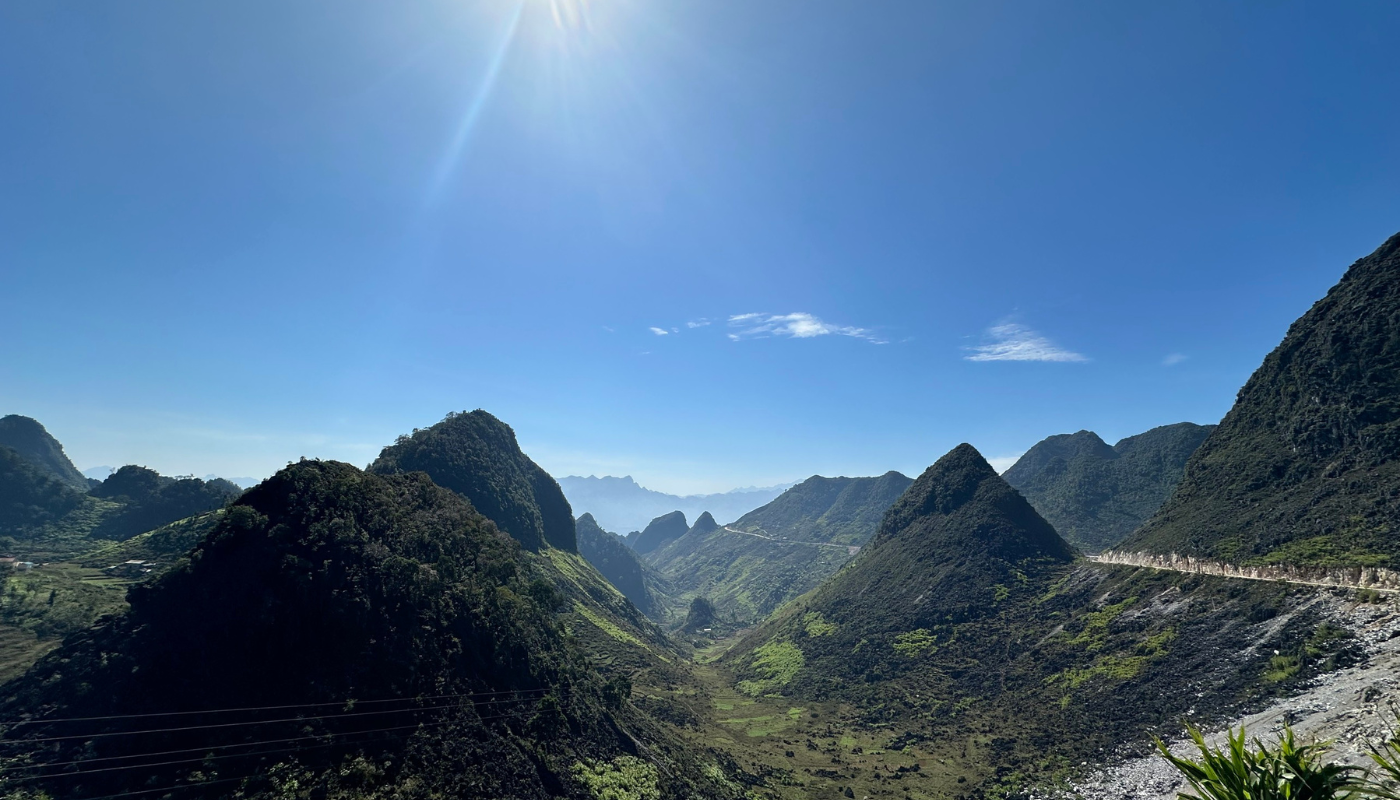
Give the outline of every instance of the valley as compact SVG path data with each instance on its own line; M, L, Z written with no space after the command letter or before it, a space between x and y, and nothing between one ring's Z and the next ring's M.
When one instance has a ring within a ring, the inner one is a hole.
M13 415L0 420L0 538L7 549L0 615L0 792L15 800L93 800L136 795L294 800L507 797L593 800L867 798L1153 798L1177 791L1173 769L1152 750L1158 738L1182 744L1187 724L1219 734L1238 724L1263 736L1291 724L1300 735L1335 738L1333 758L1354 762L1391 733L1400 629L1398 461L1400 235L1363 260L1287 332L1218 426L1177 422L1108 444L1092 431L1048 436L1003 473L966 441L938 456L917 475L812 476L780 491L720 495L729 511L666 509L626 536L611 531L520 447L514 428L482 409L454 413L385 444L367 466L303 457L245 492L224 481L174 478L131 464L100 481L85 479L38 421ZM656 492L635 510L608 508L628 520L655 510Z

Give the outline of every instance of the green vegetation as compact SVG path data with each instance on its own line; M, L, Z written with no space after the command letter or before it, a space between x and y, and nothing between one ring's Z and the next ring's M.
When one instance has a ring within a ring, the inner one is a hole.
M916 630L896 635L892 647L898 654L911 657L917 656L934 647L937 637L924 627Z
M1191 726L1188 730L1198 752L1198 757L1177 757L1161 741L1157 742L1160 752L1185 778L1196 794L1180 796L1186 800L1343 800L1349 798L1395 798L1400 771L1395 770L1396 736L1372 749L1373 759L1381 770L1380 775L1360 767L1339 765L1325 760L1326 742L1298 743L1291 728L1286 727L1275 743L1267 744L1255 738L1252 747L1247 743L1245 728L1227 732L1227 744L1221 748L1211 747L1198 730Z
M803 615L802 621L804 629L808 637L817 637L830 635L837 630L837 625L826 620L822 616L819 612L812 611Z
M1400 237L1393 237L1373 254L1355 263L1336 286L1296 322L1239 393L1235 406L1187 464L1184 478L1170 500L1122 548L1198 555L1234 563L1287 561L1295 564L1400 566L1400 539L1393 530L1400 496L1400 338L1395 335L1395 318L1400 312Z
M766 694L788 685L802 668L805 662L802 651L795 645L787 641L771 641L757 648L754 652L749 668L755 679L738 682L737 687L746 694L753 695Z
M588 763L578 762L573 766L573 774L586 787L593 800L660 800L659 777L655 766L632 756L620 756L608 762L592 761Z
M1089 553L1111 548L1131 534L1166 501L1181 479L1187 460L1215 427L1181 423L1157 428L1122 440L1110 447L1092 431L1052 436L1033 446L1003 475L1069 543Z
M467 413L452 413L435 425L398 438L393 445L384 448L369 470L381 474L402 474L423 470L439 485L465 496L480 512L531 551L538 551L547 545L576 553L575 523L571 509L556 481L520 451L512 428L480 409Z
M131 561L147 562L146 568L157 572L187 555L219 523L223 513L221 509L179 520L119 542L103 542L94 549L77 557L75 561L85 567L105 568Z
M728 618L750 623L760 621L784 604L809 591L838 571L851 557L850 549L864 546L874 534L885 511L912 481L893 471L875 478L827 478L815 476L793 487L768 504L744 515L730 527L758 535L729 532L699 520L689 532L650 554L647 559L667 580L680 603L691 597L704 595Z
M71 563L45 564L28 571L2 573L0 593L0 682L17 676L66 636L86 629L103 616L124 611L126 588L131 582Z

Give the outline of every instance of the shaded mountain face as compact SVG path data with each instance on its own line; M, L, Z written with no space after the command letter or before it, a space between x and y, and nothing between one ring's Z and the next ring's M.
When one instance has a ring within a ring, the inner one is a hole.
M453 414L428 429L417 430L385 448L368 469L379 474L400 474L415 471L425 471L437 484L462 494L481 512L528 549L538 551L547 545L577 553L573 512L555 480L520 450L512 428L483 410Z
M85 498L83 494L61 480L50 471L39 468L12 448L0 446L0 536L23 536L24 530L54 522L83 505Z
M706 596L727 618L750 622L763 619L780 605L812 589L835 572L874 535L884 513L913 481L895 471L878 477L856 478L815 476L791 488L770 503L747 514L731 525L735 532L697 522L690 532L653 553L648 560L667 578L679 600L694 596Z
M660 611L660 604L648 587L644 574L647 568L635 552L628 548L621 538L600 528L590 514L585 514L576 520L576 528L579 552L586 559L615 587L644 614L652 616Z
M689 520L704 512L710 512L719 520L730 521L770 501L784 490L787 486L735 490L723 493L683 496L660 492L640 486L630 477L593 477L566 476L558 480L571 505L577 512L591 512L603 528L616 531L641 530L651 519L674 510L681 510Z
M1120 549L1186 553L1234 562L1344 565L1368 564L1400 567L1400 237L1398 233L1371 255L1355 263L1336 286L1288 329L1287 335L1242 388L1232 409L1187 464L1184 477L1169 501Z
M43 425L31 418L18 415L8 415L0 419L0 446L11 448L32 465L51 475L70 487L85 492L89 487L88 480L72 463L65 454L62 445L46 431Z
M653 519L632 543L632 547L639 554L646 556L671 541L685 535L689 529L685 516L681 511L674 511Z
M1086 431L1049 437L1033 447L1002 475L1006 478L1069 543L1087 552L1098 552L1112 547L1130 535L1162 505L1180 480L1188 459L1215 427L1181 423L1157 428L1122 440L1110 448L1096 433Z
M0 710L8 717L71 718L297 704L290 712L251 717L283 721L131 736L90 736L130 729L129 719L31 725L7 737L6 754L33 750L41 763L203 747L235 757L218 760L219 776L258 776L211 793L271 796L281 791L258 756L218 750L221 745L335 733L334 744L294 753L303 789L338 796L352 789L342 782L353 772L356 795L586 797L588 791L572 776L579 762L647 753L651 773L677 796L719 794L682 760L685 750L626 706L624 688L604 683L554 620L558 596L547 583L532 578L519 546L463 499L419 474L383 477L334 462L304 462L288 467L239 499L185 563L154 582L131 589L129 612L75 637L5 688ZM205 765L178 763L44 781L51 797L86 796L176 785ZM247 720L193 715L175 727ZM23 738L69 737L34 749ZM351 735L398 726L402 736ZM349 715L346 700L367 701Z

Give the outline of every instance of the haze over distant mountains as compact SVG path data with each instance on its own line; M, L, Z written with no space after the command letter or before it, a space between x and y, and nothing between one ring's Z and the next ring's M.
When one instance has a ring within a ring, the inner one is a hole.
M759 488L742 488L723 493L680 496L648 489L639 485L630 477L566 476L557 480L575 512L591 514L602 528L620 533L642 530L655 518L673 511L681 511L687 519L696 519L707 510L721 523L731 522L746 513L772 500L793 484Z
M691 530L649 553L645 559L666 577L680 600L704 596L725 619L746 622L761 620L782 604L814 588L844 565L874 534L885 512L913 481L894 471L878 477L812 477L792 487L769 503L742 516L727 529L698 521Z

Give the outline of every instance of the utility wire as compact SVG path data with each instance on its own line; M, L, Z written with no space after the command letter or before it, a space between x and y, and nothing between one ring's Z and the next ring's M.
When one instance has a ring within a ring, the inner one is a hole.
M244 758L265 755L300 752L307 750L341 745L364 744L368 742L327 742L322 744L296 748L281 748L257 752L133 765L39 776L33 775L11 779L9 783L15 783L39 780L80 777L100 773L106 773L123 770L197 763L239 757ZM191 788L201 788L212 785L246 780L250 778L259 777L259 772L249 775L233 778L137 791L86 799L87 800L107 800L162 791L174 791ZM435 727L451 724L450 720L437 723L428 723L343 734L332 734L332 736L363 735L401 730ZM482 722L521 716L524 710L510 714L481 718L476 721ZM42 766L58 766L56 764ZM267 744L273 742L261 742Z
M279 719L250 721L204 725L130 731L118 731L48 737L17 739L0 739L0 744L24 744L81 739L89 739L157 733L180 733L203 730L208 730L332 719L344 719L400 713L409 713L462 707L459 703L446 705L339 714L312 716L286 717Z
M300 704L171 712L160 712L139 714L20 720L0 722L0 726L18 726L32 724L51 724L84 721L101 721L110 720L227 713L269 710L283 710L295 708L306 708L343 705L360 705L421 700L436 700L454 698L479 697L506 694L521 694L537 692L548 692L550 689L537 689L505 690L489 692L406 697L375 700L353 700Z
M182 749L75 760L62 762L51 762L11 767L13 769L27 769L115 761L192 753L202 753L225 749L321 739L327 737L361 735L426 725L451 724L450 723L427 723L389 728L333 733L327 733L277 739L204 746ZM522 712L517 711L501 715L488 717L478 717L477 721L489 721L511 717ZM514 701L491 701L494 702L526 702L535 698L521 698ZM478 706L460 705L449 708L474 708Z

